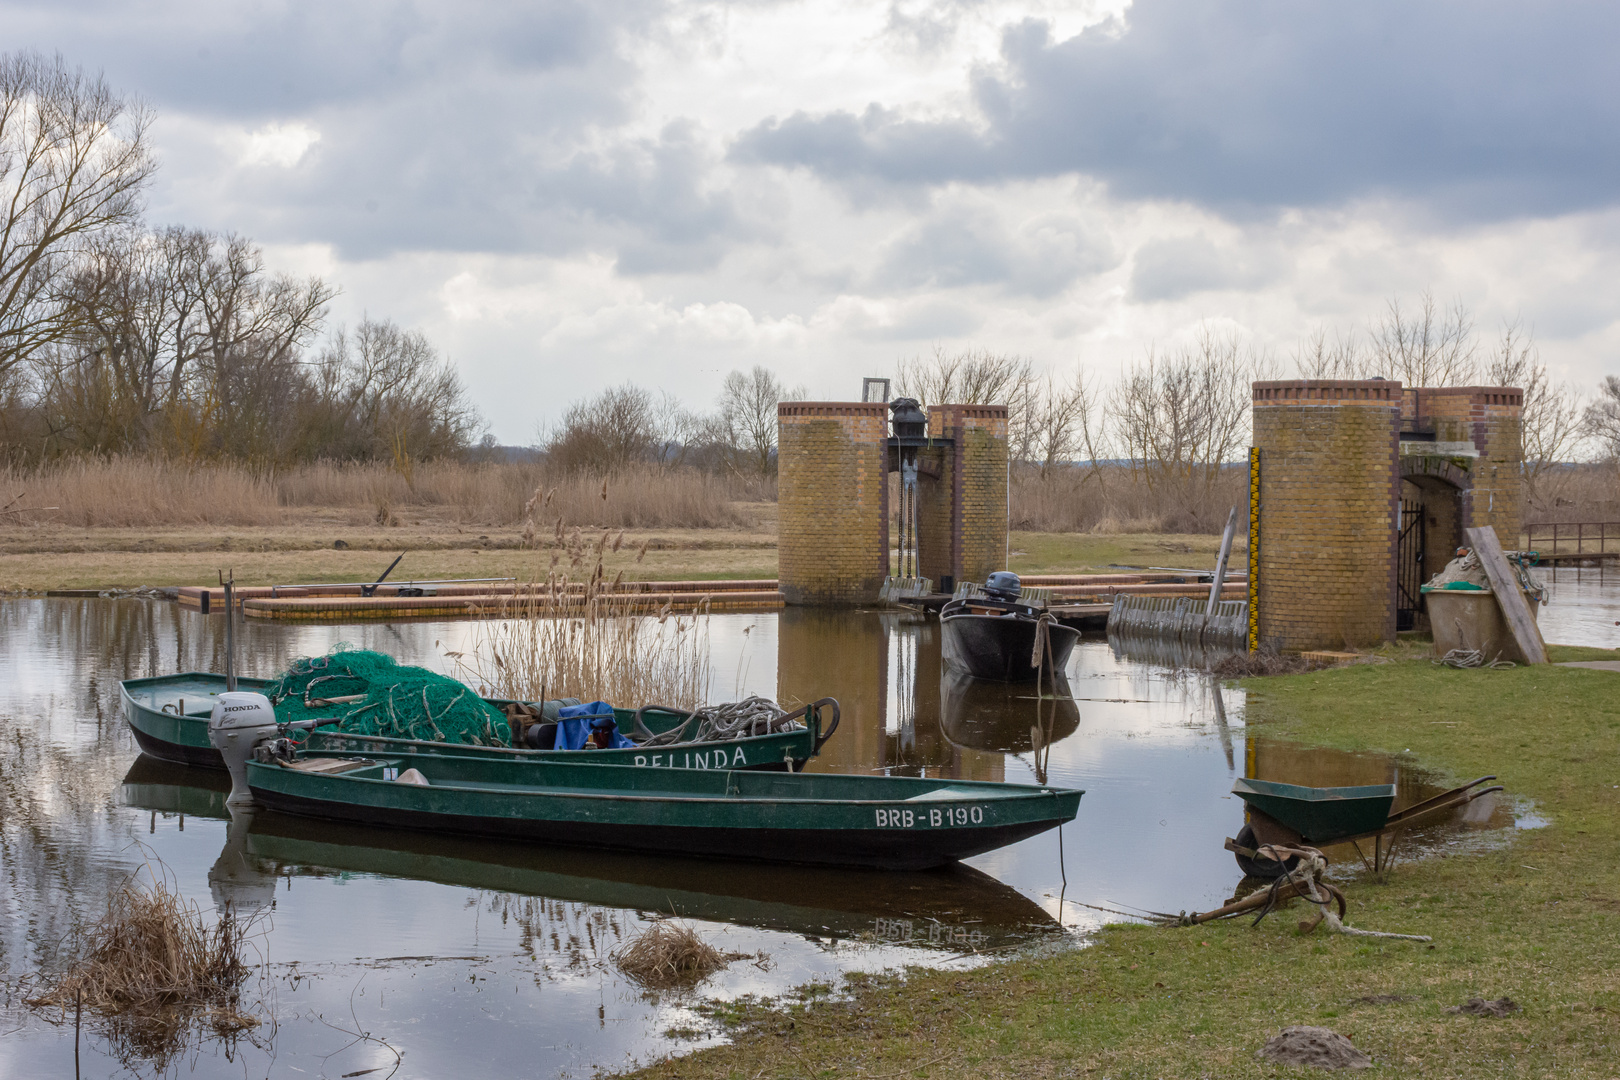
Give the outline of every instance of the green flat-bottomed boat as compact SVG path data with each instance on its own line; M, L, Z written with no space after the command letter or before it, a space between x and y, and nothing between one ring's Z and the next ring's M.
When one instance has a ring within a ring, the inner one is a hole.
M186 816L229 820L224 849L209 882L224 876L239 898L244 892L268 903L280 878L329 876L334 872L437 882L457 886L718 921L801 934L933 946L957 951L993 949L1025 942L1060 929L1056 919L1020 892L966 865L912 874L703 859L509 843L496 839L440 835L295 817L263 811L231 814L226 806L227 774L168 763L142 755L123 780L122 799L127 805Z
M278 759L261 744L259 759L247 762L246 781L255 803L271 810L363 824L490 836L509 840L806 864L912 869L940 866L1007 845L1060 825L1076 816L1082 792L1051 787L937 779L625 767L565 760L518 761L490 755L416 754L358 757L302 749ZM423 785L397 779L413 768L427 780Z
M722 741L583 751L474 746L355 735L320 728L308 736L311 748L372 754L445 752L461 755L488 755L521 761L574 758L585 752L598 763L654 767L724 769L799 769L831 737L838 724L837 703L828 703L833 717L823 731L821 709L812 707L801 729ZM125 680L120 685L125 718L143 752L164 761L222 770L225 764L209 739L209 717L218 695L227 688L223 674L189 672L166 676ZM679 725L687 718L684 713L654 708L643 710L639 721L655 736ZM272 680L238 677L238 690L265 693L273 684ZM614 709L621 732L630 733L637 717L634 710ZM508 703L489 698L497 708Z

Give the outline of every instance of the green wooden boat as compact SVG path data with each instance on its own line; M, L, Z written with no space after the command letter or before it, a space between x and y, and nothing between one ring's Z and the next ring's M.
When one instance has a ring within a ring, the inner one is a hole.
M836 731L839 713L836 702L827 699L832 718L823 731L823 710L812 707L804 729L723 741L587 751L564 751L472 746L355 735L320 729L308 736L311 748L376 754L445 752L461 755L491 755L525 762L587 753L601 763L649 767L755 769L800 769ZM215 673L189 672L166 676L125 680L120 684L124 716L143 752L166 761L214 769L225 768L219 753L209 741L208 722L217 695L225 690L225 676ZM641 723L655 736L684 722L686 714L658 709L642 710ZM264 693L272 680L238 677L238 690ZM635 719L634 710L615 709L621 731L631 732ZM488 698L497 708L508 702Z
M220 863L234 868L238 888L255 871L272 888L278 878L355 874L420 881L735 924L791 933L938 948L955 952L1004 948L1061 931L1057 919L1017 890L967 865L907 873L712 860L525 844L316 820L262 811L231 815L226 804L226 773L190 768L141 755L124 778L120 795L126 806L231 821Z
M1060 825L1076 816L1082 792L1050 787L936 779L748 771L638 768L552 759L527 762L494 756L397 754L367 758L296 749L284 760L265 752L246 764L247 783L255 803L271 810L363 824L490 836L510 840L793 863L907 869L937 867L1010 844ZM396 779L412 768L426 778L425 786Z
M1324 788L1316 788L1242 777L1234 783L1232 790L1253 810L1264 814L1297 833L1300 839L1316 847L1349 838L1377 832L1385 826L1397 790L1393 784Z

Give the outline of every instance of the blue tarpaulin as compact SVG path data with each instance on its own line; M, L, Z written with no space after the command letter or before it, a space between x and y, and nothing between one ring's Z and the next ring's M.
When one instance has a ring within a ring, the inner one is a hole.
M637 745L617 730L614 709L606 702L597 701L584 704L562 707L559 712L554 750L583 750L592 729L607 728L611 734L610 748L625 748Z

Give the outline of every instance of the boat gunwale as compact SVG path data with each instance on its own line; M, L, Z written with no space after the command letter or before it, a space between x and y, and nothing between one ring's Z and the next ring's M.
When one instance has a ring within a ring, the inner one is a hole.
M665 802L675 798L684 803L712 802L734 804L740 801L752 804L782 804L796 806L870 806L904 804L910 800L902 798L876 799L819 799L776 796L716 795L706 793L689 795L673 790L657 794L604 793L585 790L518 786L494 788L446 781L422 786L423 791L439 790L509 796L514 795L644 802L649 801ZM1085 790L1052 787L1036 788L1030 785L1003 785L985 781L940 781L955 784L984 784L990 788L1008 787L1016 789L1005 793L987 791L985 795L930 799L924 806L929 807L987 799L1003 803L1086 794ZM281 765L277 771L295 773L312 780L349 781L395 786L399 781L345 773L305 773ZM578 765L596 768L631 768L638 774L645 772L646 768L588 762L558 762L570 766ZM249 787L255 768L273 769L269 763L249 761ZM722 770L683 770L679 773L714 774ZM726 769L728 777L740 772L758 772L753 770ZM384 767L385 763L377 760L374 767ZM840 777L859 774L827 774Z
M377 740L396 746L432 748L472 749L522 760L530 756L545 755L547 760L555 760L551 755L577 752L506 746L492 746L407 739L391 736L316 729L313 734L323 738L343 738ZM694 741L661 744L652 748L641 745L612 748L617 751L645 750L660 753L676 750L742 745L747 749L768 746L769 739L784 741L802 736L808 731L814 739L815 729L802 722L799 728L704 742ZM140 701L130 691L130 685L167 682L193 678L224 683L224 676L218 673L189 671L166 675L120 680L121 699L135 706L170 719L204 721L208 719L207 714L163 712L161 706ZM276 680L239 675L237 682L271 686ZM680 717L684 711L661 706L648 707L648 712ZM497 706L504 704L536 704L501 698L482 698L484 702ZM637 710L615 708L616 712L634 714ZM810 757L818 756L819 750L813 748Z

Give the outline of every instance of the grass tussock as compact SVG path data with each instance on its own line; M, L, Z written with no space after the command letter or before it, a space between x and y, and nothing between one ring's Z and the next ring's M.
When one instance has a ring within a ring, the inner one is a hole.
M725 953L704 942L690 926L672 919L660 919L614 951L611 956L618 969L638 985L651 990L688 989L738 959L764 959L740 953Z
M259 1025L259 1019L242 1010L241 987L251 971L245 957L254 922L240 919L229 909L212 921L159 880L148 885L132 879L109 896L105 912L83 931L79 957L62 972L42 979L39 992L25 1001L31 1007L56 1010L63 1017L80 1009L113 1020L114 1034L139 1045L149 1056L177 1042L193 1022L201 1021L219 1034L233 1034Z
M26 524L59 524L80 527L154 527L190 525L275 526L293 521L298 511L335 511L358 523L394 524L410 512L430 511L463 525L504 525L522 522L530 493L539 485L549 492L552 518L611 528L728 528L750 523L735 503L774 498L774 488L685 469L633 468L607 480L585 476L553 477L538 463L433 462L417 464L407 474L384 464L319 463L266 474L235 464L188 465L156 458L69 459L38 466L0 466L0 502L35 509L1 519Z
M510 600L503 618L479 623L473 652L448 654L484 695L527 701L572 697L582 701L605 700L625 709L657 704L692 710L705 701L711 673L707 610L700 599L697 613L674 614L668 604L656 615L645 614L636 598L618 589L626 577L623 569L609 579L605 566L607 557L623 547L623 534L604 530L592 541L580 528L567 529L560 519L549 536L542 536L535 519L549 516L552 494L542 486L530 498L524 541L551 555L545 579L533 581ZM645 544L639 549L637 561L645 555Z

